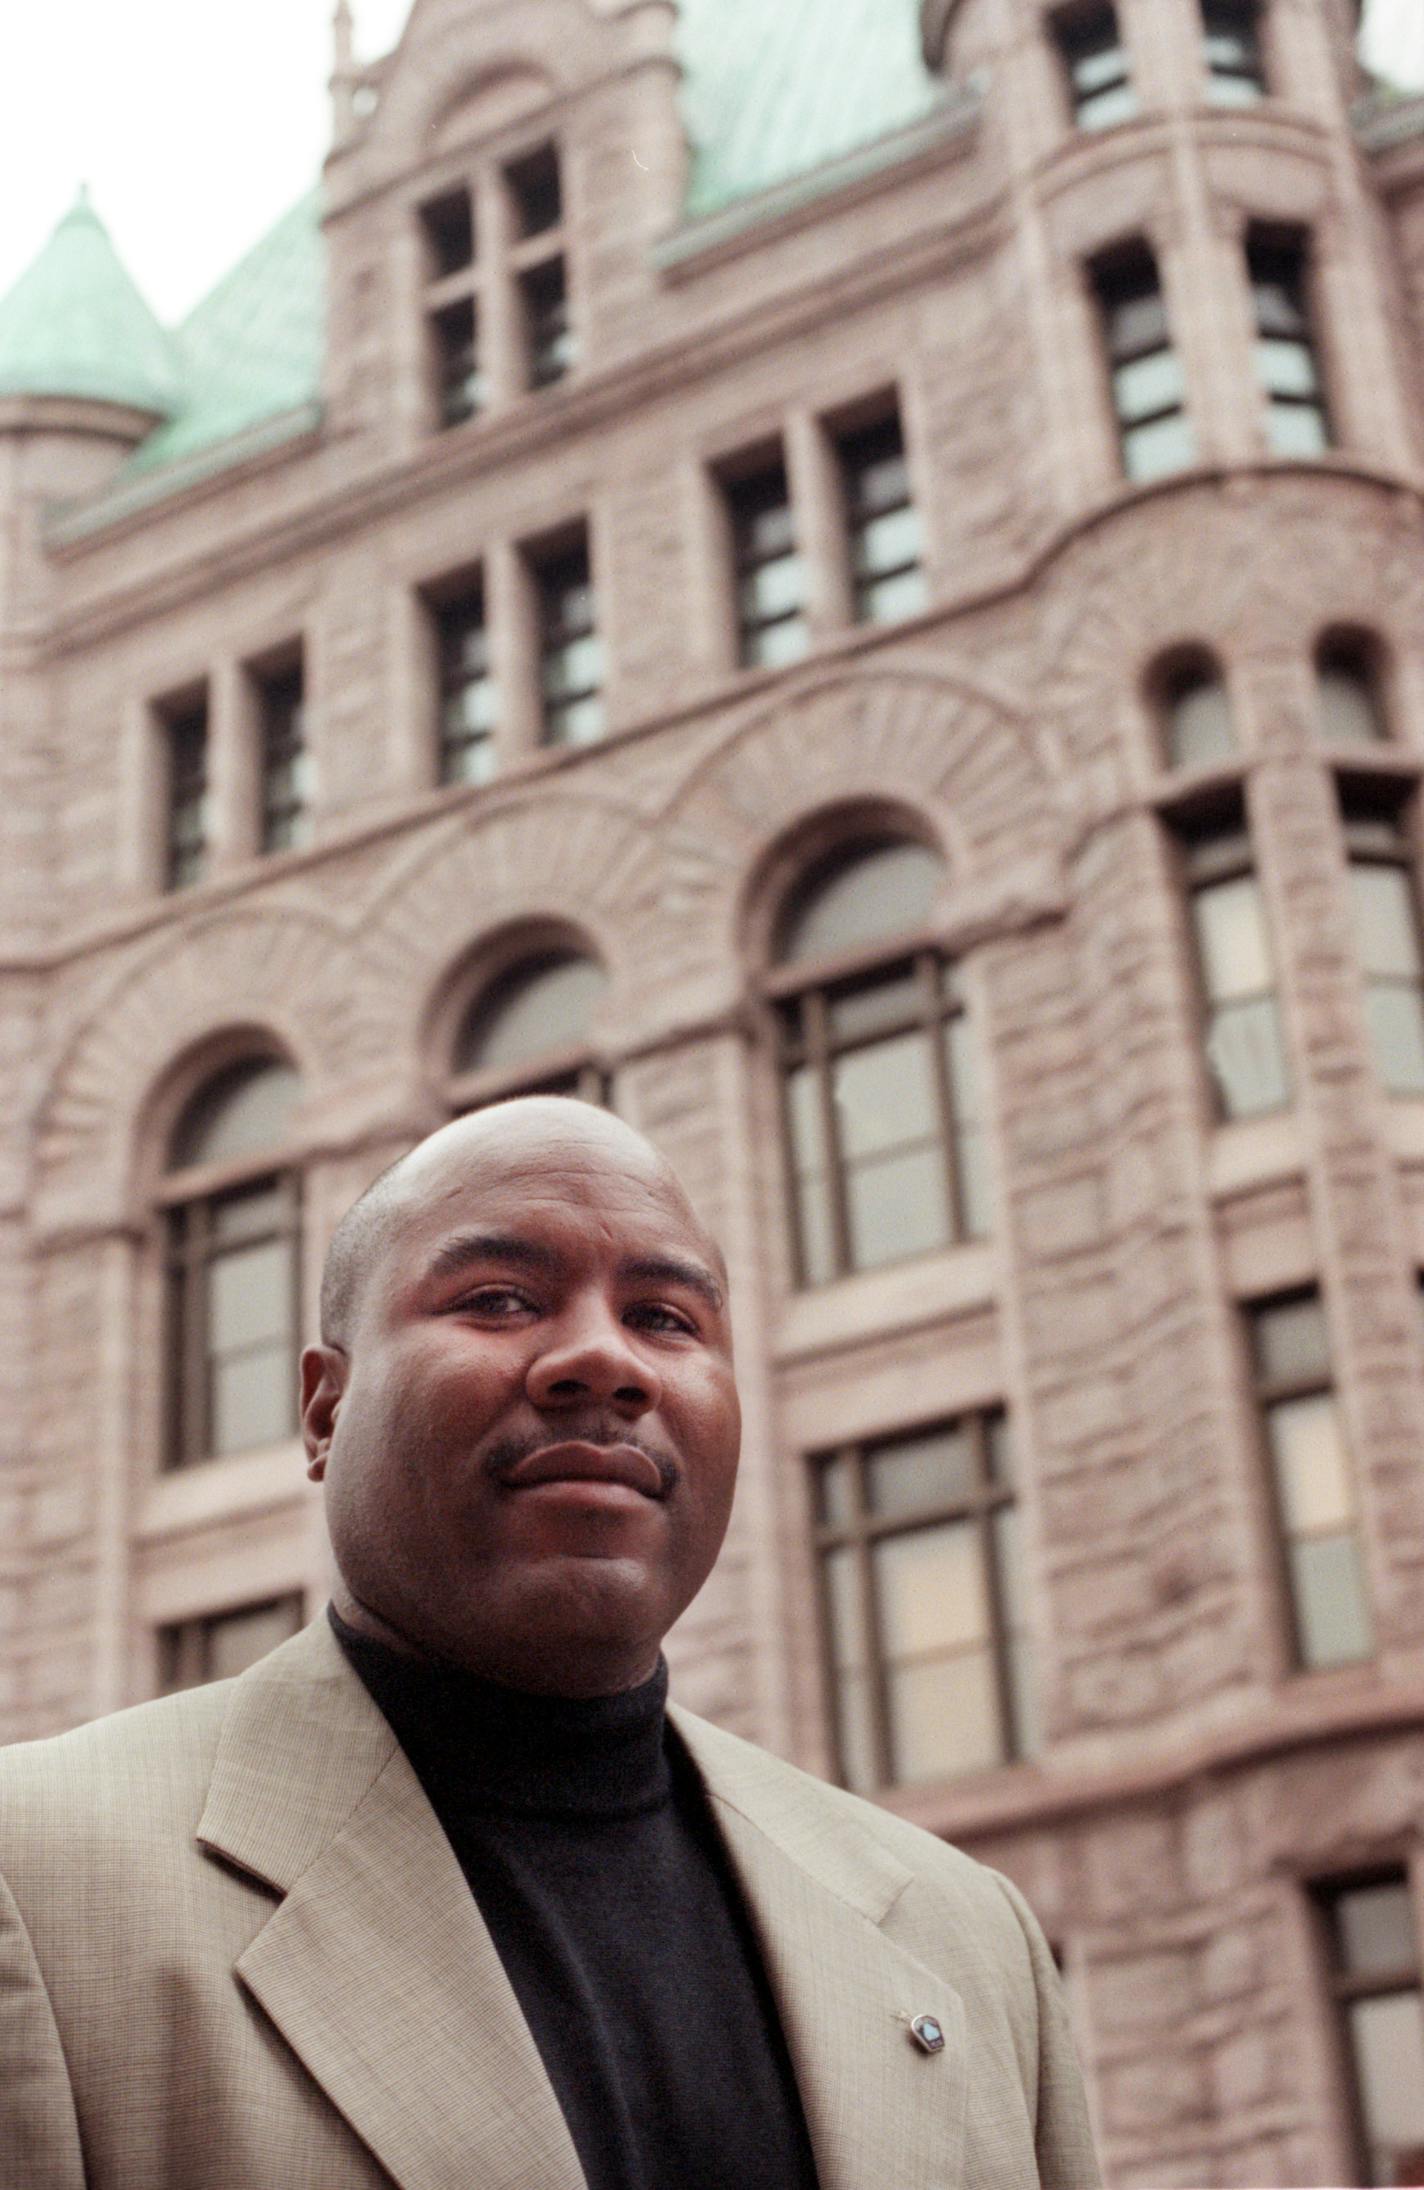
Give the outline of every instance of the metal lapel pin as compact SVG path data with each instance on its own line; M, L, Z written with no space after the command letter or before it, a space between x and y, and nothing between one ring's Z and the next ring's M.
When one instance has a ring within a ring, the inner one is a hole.
M913 2017L910 2022L910 2033L919 2047L928 2054L940 2053L945 2047L945 2037L941 2025L933 2015L921 2014Z

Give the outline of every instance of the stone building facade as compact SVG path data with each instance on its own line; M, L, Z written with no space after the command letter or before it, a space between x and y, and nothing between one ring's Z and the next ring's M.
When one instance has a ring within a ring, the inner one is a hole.
M716 1L418 0L398 51L362 67L341 9L325 184L172 339L151 324L82 205L0 315L0 1272L4 1303L0 1694L9 1735L28 1737L238 1664L323 1601L325 1554L287 1397L331 1225L374 1172L455 1109L528 1085L607 1098L669 1151L722 1238L732 1270L749 1435L728 1552L669 1648L683 1701L957 1840L1024 1886L1062 1956L1112 2185L1424 2181L1424 1354L1424 958L1417 905L1424 725L1424 105L1371 98L1355 64L1353 0L924 0Z

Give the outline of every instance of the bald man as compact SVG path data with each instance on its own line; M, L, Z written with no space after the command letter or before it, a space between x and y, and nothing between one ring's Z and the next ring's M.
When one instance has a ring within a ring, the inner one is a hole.
M708 1577L728 1524L740 1438L724 1266L672 1172L645 1140L602 1111L555 1098L494 1107L437 1132L381 1178L337 1228L323 1281L321 1341L302 1356L303 1433L310 1475L322 1485L337 1578L326 1616L244 1675L0 1756L0 2180L21 2190L805 2190L1089 2190L1097 2179L1055 1974L1036 1924L1012 1886L939 1842L667 1705L662 1638Z

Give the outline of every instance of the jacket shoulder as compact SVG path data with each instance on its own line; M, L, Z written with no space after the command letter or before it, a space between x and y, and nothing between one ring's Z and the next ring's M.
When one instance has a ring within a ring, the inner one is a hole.
M190 1833L202 1806L233 1684L227 1680L129 1708L53 1737L0 1747L0 1869L38 1832L50 1831L54 1819L63 1818L66 1839L83 1833L107 1840L181 1821Z

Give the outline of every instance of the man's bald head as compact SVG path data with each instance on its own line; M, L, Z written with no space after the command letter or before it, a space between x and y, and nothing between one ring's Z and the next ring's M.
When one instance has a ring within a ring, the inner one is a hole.
M625 1165L634 1175L657 1176L682 1201L705 1242L707 1254L725 1278L725 1264L719 1248L695 1216L673 1168L646 1137L608 1111L570 1096L527 1096L492 1105L442 1126L386 1168L347 1211L335 1229L324 1265L320 1302L322 1341L349 1351L358 1320L365 1276L384 1253L403 1216L411 1215L461 1176L461 1158L496 1154L529 1161L543 1157L556 1166L561 1156L581 1150L596 1151Z

